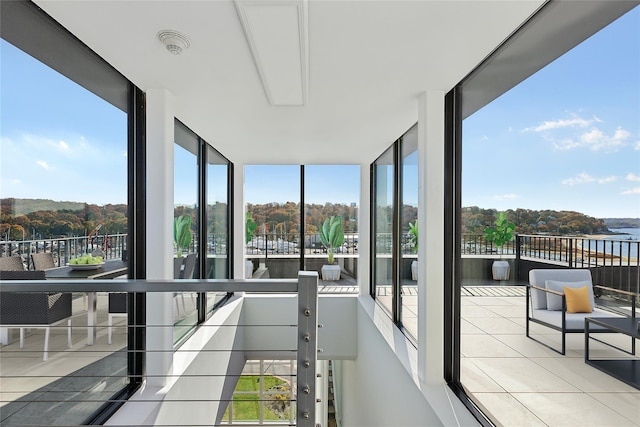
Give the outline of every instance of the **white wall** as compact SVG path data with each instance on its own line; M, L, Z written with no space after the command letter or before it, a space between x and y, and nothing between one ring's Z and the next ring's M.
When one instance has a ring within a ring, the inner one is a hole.
M358 357L355 361L348 360L342 361L341 396L341 415L343 427L376 427L393 427L439 426L443 425L420 390L414 379L407 371L392 348L388 344L361 304L358 304L357 314L358 328L357 342L358 348ZM394 350L402 352L402 344ZM366 298L372 301L370 297L364 296Z
M211 425L220 421L227 404L220 399L229 398L245 362L243 328L237 327L241 322L242 297L238 295L221 308L203 325L194 334L175 354L173 359L174 367L173 372L176 377L166 378L167 385L163 387L152 386L149 382L108 421L105 425Z
M284 295L246 294L243 310L243 325L285 325L281 327L246 327L244 332L247 358L259 359L280 357L285 358L291 358L291 353L278 350L297 348L297 329L290 326L297 324L297 295ZM318 355L318 359L328 360L337 359L353 359L357 356L356 336L357 330L356 313L357 295L321 295L318 299L318 322L324 326L318 330L318 348L323 350Z
M446 384L426 385L418 378L418 354L415 348L392 322L388 315L367 295L358 298L357 312L358 332L357 338L358 356L355 360L345 360L340 363L340 369L333 373L341 387L339 402L343 427L380 427L451 426L478 426L479 424L451 391Z

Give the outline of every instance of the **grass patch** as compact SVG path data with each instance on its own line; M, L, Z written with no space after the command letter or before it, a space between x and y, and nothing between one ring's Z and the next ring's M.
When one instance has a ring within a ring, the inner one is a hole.
M260 376L254 375L242 375L238 382L233 397L233 419L240 421L255 421L259 420L260 410L260 404L264 404L264 420L271 421L276 421L284 419L269 408L269 402L259 402ZM288 383L274 376L264 376L264 390L267 391L275 387L285 387L289 390ZM223 420L229 420L229 406L224 413ZM266 395L264 399L276 399L276 395ZM287 407L289 402L287 401ZM283 395L278 396L283 397Z

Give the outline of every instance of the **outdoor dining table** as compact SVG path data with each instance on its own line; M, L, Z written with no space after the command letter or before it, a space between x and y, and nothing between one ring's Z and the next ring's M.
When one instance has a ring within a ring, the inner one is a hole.
M78 267L66 266L44 270L47 280L89 279L111 279L122 276L127 274L128 270L127 262L119 259L105 261L104 265L94 269L78 269ZM87 292L87 308L88 312L87 327L87 345L94 345L97 334L97 292Z

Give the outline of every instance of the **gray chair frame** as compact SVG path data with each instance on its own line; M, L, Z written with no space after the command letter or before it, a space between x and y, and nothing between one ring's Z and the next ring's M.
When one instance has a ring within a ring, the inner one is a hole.
M571 328L567 326L567 317L575 314L567 313L566 296L562 293L546 288L544 284L546 280L552 280L569 282L582 281L592 281L590 269L532 269L529 273L529 283L526 290L526 336L539 343L562 355L566 355L566 333L585 333L584 322L580 328ZM537 311L550 311L550 310L534 308L533 295L536 291L536 298L546 297L547 293L562 297L562 311L555 311L560 313L560 320L556 322L545 321L535 316ZM559 350L530 335L530 323L535 323L552 329L561 332L561 349ZM631 317L635 319L636 294L598 285L591 284L594 291L598 289L612 292L631 297ZM584 317L625 317L619 314L595 308L592 314ZM611 332L603 328L591 328L590 333ZM635 354L635 341L632 337L631 346L631 354ZM626 349L619 349L628 353Z

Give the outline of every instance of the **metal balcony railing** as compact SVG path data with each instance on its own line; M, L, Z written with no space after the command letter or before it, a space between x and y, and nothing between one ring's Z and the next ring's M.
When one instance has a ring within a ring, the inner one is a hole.
M506 255L516 260L516 264L520 264L521 260L535 261L570 268L584 268L592 271L595 283L633 293L640 294L640 241L614 237L600 238L573 236L530 235L518 234L516 238L501 248L496 248L481 234L463 234L461 245L461 256L493 256Z
M23 349L17 343L4 343L0 349L2 387L0 425L78 425L95 422L97 414L109 405L130 405L135 414L156 403L159 408L156 414L158 423L163 415L184 420L184 424L171 421L171 425L230 425L229 419L222 420L222 413L231 400L229 395L208 396L198 390L210 390L216 384L237 382L242 372L232 370L232 364L218 364L212 360L225 353L228 361L234 354L243 360L246 352L275 352L290 354L290 359L296 360L294 371L281 380L293 387L283 399L282 393L263 393L265 401L288 401L290 411L285 419L273 423L280 425L316 426L317 331L318 325L317 301L318 273L300 272L298 279L280 280L183 280L179 281L107 280L3 281L0 285L0 299L9 295L45 293L95 294L88 307L83 306L83 298L73 299L73 330L71 347L67 348L67 322L56 324L51 328L47 360L43 361L43 333L36 329L27 331ZM164 329L173 329L178 325L166 324L132 325L122 319L110 319L107 301L110 294L119 293L135 299L144 295L164 293L169 299L184 292L200 295L225 294L233 291L297 295L297 324L286 321L281 324L245 324L227 314L219 324L214 314L210 321L200 324L193 334L195 343L204 336L195 334L210 332L211 338L197 351L188 339L178 348L163 348L159 341L158 348L143 350L130 347L136 337L153 335ZM175 360L191 360L195 357L203 358L200 368L190 365L182 371L163 374L147 367L143 375L132 371L131 361L139 357L141 353L147 357L165 353ZM251 327L261 332L275 327L277 334L286 334L293 347L275 350L256 349L242 339L243 347L237 347L237 336L244 336ZM169 390L158 397L131 401L123 389L132 382L141 383L157 380L160 374L178 391ZM194 423L194 417L204 409L214 406L222 408L222 412L211 413L204 423ZM258 421L245 420L236 423L243 425L257 425ZM133 425L144 425L148 423L130 419ZM98 337L89 345L89 336Z

